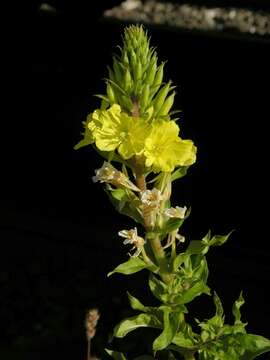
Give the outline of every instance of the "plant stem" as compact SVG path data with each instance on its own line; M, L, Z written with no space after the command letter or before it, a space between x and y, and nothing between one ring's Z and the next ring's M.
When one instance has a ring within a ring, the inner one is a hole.
M160 275L163 280L165 283L169 283L170 282L172 278L172 273L171 275L168 271L168 265L165 253L160 241L159 237L158 236L152 239L149 239L150 244L157 262L160 267Z
M139 174L141 175L137 175L136 178L137 187L142 191L145 191L146 189L146 185L145 178L143 174Z
M87 360L90 360L91 356L91 339L88 339L87 344Z
M194 352L191 352L189 351L185 353L184 356L185 360L196 360L194 354Z

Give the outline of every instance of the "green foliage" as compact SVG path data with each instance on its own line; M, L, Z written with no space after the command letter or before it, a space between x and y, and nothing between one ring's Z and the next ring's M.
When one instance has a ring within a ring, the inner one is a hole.
M106 352L115 360L127 360L127 359L124 355L123 353L107 349L106 348Z
M163 330L161 334L156 338L153 344L153 350L155 351L162 350L166 348L170 345L178 331L180 324L183 320L182 313L182 311L174 311L169 307L164 307L163 312Z
M144 262L141 258L137 257L130 257L129 260L124 263L123 263L118 266L112 271L107 275L109 276L115 273L120 273L126 275L134 274L135 273L147 268L152 270L152 271L157 269L158 268L154 268L150 265Z
M106 191L107 195L108 195L111 202L115 208L118 212L131 218L137 222L143 224L143 220L141 215L138 209L139 200L137 196L129 190L128 189L118 188L113 188L108 185Z
M150 314L141 314L122 320L114 329L114 336L117 337L121 338L125 336L130 332L142 327L162 328L161 327L161 323L154 315Z

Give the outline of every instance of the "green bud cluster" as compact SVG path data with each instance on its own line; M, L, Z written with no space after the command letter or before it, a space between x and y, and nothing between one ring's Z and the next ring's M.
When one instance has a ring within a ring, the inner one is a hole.
M170 82L164 84L163 79L164 67L165 63L158 64L158 60L156 52L154 48L150 47L149 40L147 33L142 26L131 26L125 29L123 40L123 45L120 49L120 54L113 56L113 66L109 68L109 76L106 80L107 87L105 96L101 96L107 105L119 104L123 110L133 115L136 108L135 115L143 116L148 112L154 117L167 117L173 105L175 93Z

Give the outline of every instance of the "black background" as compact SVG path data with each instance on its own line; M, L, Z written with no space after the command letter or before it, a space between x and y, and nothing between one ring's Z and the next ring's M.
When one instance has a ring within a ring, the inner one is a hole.
M109 2L101 2L97 5L54 3L58 12L53 15L39 13L37 2L11 17L10 27L15 31L8 40L5 96L4 107L7 111L1 120L4 128L1 197L0 308L1 328L5 330L0 341L0 353L11 358L44 358L56 353L67 358L82 358L85 352L83 323L85 309L98 305L102 314L95 346L98 353L116 321L126 314L127 303L125 296L126 288L139 297L143 297L145 277L143 273L128 279L118 276L107 279L106 273L126 258L126 251L117 235L117 231L134 225L131 221L115 213L100 185L92 183L91 176L102 161L89 147L76 152L72 148L80 140L81 123L87 114L99 105L93 94L104 92L103 78L107 76L106 67L111 61L111 55L121 41L123 24L100 20L101 11ZM179 31L153 27L148 29L161 60L168 60L165 76L177 85L177 107L183 110L180 123L183 138L192 138L198 148L198 160L186 177L174 185L174 204L192 206L192 214L182 231L188 240L201 238L210 229L215 233L223 234L235 229L230 241L221 248L213 249L209 255L210 283L224 300L225 311L230 311L232 303L242 289L247 301L242 314L249 322L248 331L269 337L269 274L268 187L269 181L268 160L269 82L269 42ZM214 311L205 305L206 299L193 305L198 318L209 314L201 315L200 310Z

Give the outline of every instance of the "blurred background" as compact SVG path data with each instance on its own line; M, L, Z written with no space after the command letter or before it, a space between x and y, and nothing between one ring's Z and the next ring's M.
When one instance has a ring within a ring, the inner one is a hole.
M266 0L191 1L187 4L174 0L169 6L171 12L184 4L192 15L189 21L173 22L167 12L168 1L159 2L162 6L151 5L158 15L149 20L143 13L149 3L132 1L124 5L119 1L105 1L71 2L51 0L47 2L35 1L15 7L8 14L7 42L3 110L4 138L2 142L0 225L1 250L0 255L0 319L1 325L0 358L19 359L46 358L55 354L71 359L85 357L84 316L87 308L98 307L101 312L100 324L93 346L95 353L100 356L115 323L129 312L125 294L128 289L133 295L151 302L151 297L145 289L145 273L134 275L132 279L118 276L107 279L107 272L127 259L126 250L117 235L117 231L134 225L129 219L115 213L100 185L92 183L91 177L103 161L89 148L74 151L73 147L81 137L82 123L88 113L99 106L99 100L92 95L104 92L103 78L107 76L106 66L111 63L111 56L121 42L121 35L125 25L141 17L147 20L146 26L157 49L160 61L167 60L165 79L171 79L177 86L176 108L183 110L180 123L183 138L192 138L198 148L198 161L189 171L187 176L174 185L174 205L192 206L192 214L183 227L183 234L188 239L200 239L209 229L220 235L235 229L230 241L221 248L215 248L209 253L210 284L224 301L225 310L229 313L233 302L242 290L247 300L243 312L250 332L270 337L268 322L270 317L268 293L270 266L268 191L269 183L268 167L269 75L269 33L256 31L259 19L263 16L265 29L269 26L269 11ZM225 24L231 11L247 16L252 30L245 24L245 31ZM197 318L203 319L214 311L208 299L201 298L192 305ZM212 11L212 29L201 27L202 7ZM222 23L216 26L221 17Z

